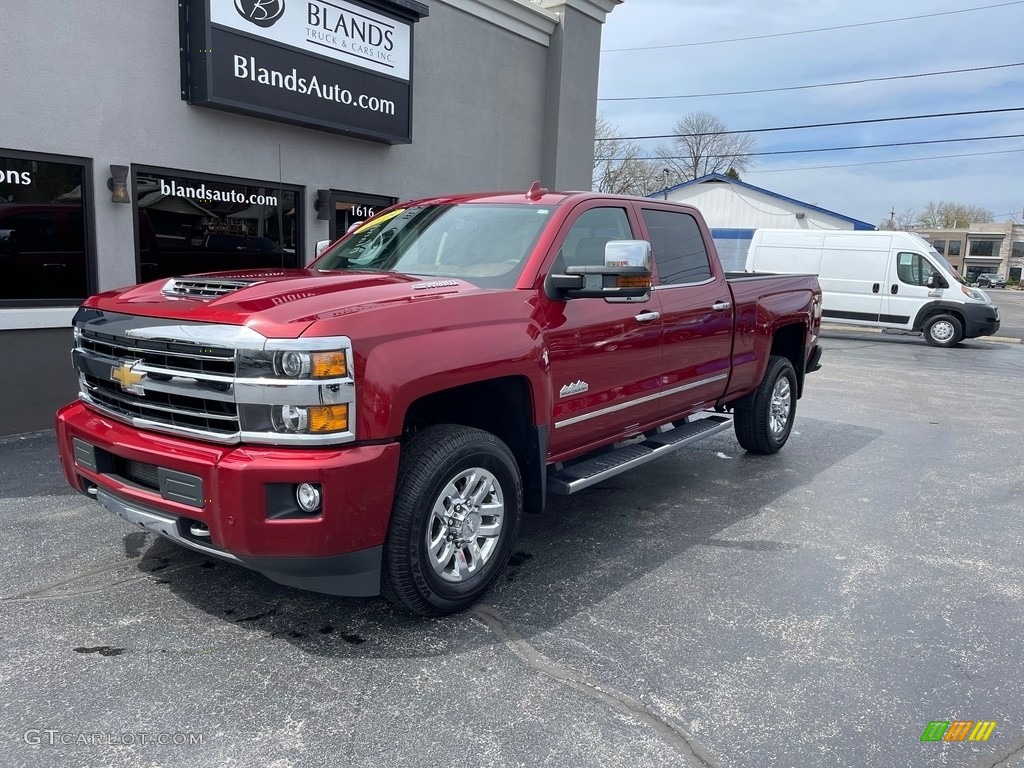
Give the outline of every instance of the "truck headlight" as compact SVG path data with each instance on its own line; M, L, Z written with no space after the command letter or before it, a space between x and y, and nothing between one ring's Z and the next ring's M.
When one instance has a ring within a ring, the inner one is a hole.
M294 379L311 377L316 379L345 377L348 372L347 358L344 351L312 352L288 350L275 353L274 358L274 370L277 375Z
M311 366L310 353L306 352L294 351L288 351L278 352L275 357L275 372L279 375L291 378L298 378L308 376Z
M273 427L277 432L295 434L324 434L348 431L348 404L324 406L298 406L288 405L272 407L271 418Z
M276 407L272 410L272 419L275 430L279 432L294 433L306 432L309 419L308 408L288 405Z

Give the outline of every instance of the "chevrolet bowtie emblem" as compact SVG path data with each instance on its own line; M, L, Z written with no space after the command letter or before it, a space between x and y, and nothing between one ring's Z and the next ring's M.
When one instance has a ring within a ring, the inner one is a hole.
M145 392L141 384L145 378L145 373L136 370L137 366L141 365L142 360L126 360L116 367L112 367L110 376L111 380L120 384L121 388L125 391L140 396L144 396Z

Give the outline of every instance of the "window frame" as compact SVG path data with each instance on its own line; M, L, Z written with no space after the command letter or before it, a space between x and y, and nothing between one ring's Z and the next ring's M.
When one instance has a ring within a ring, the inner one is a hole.
M38 298L16 299L0 299L0 309L14 309L60 307L77 307L87 298L98 291L98 272L93 192L93 160L87 157L0 148L0 156L7 158L45 163L79 166L82 172L82 178L80 191L83 226L83 242L86 279L84 288L85 292L81 298L64 298L48 299Z
M131 164L128 185L132 199L131 203L133 223L135 279L136 284L142 283L141 240L137 187L139 174L156 175L164 175L172 179L183 179L229 185L260 187L269 190L277 190L295 193L296 242L295 247L297 268L304 268L315 256L306 252L306 203L306 186L250 178L207 173L190 170L140 164Z
M710 232L704 229L697 217L687 210L675 210L658 206L646 205L639 205L638 210L638 216L643 226L643 232L651 246L654 265L655 269L653 290L659 290L678 287L685 287L706 285L716 280L717 276L715 263L710 257L708 242L710 238ZM658 259L658 252L652 237L650 227L645 216L647 212L672 214L688 216L693 222L697 234L700 238L708 268L708 277L698 280L686 282L663 282L662 264Z
M923 268L926 263L930 268L932 273L937 273L941 275L939 268L925 255L915 251L898 251L896 255L896 269L897 279L904 285L919 287L928 287L926 282L912 282L905 279L900 273L901 265L899 260L902 255L910 255L918 260L918 272L922 278L924 272ZM911 264L911 270L913 270L913 264Z

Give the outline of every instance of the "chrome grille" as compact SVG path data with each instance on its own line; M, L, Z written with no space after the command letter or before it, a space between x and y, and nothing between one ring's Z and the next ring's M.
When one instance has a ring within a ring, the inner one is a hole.
M187 430L198 430L226 437L235 435L239 430L239 424L236 404L228 401L212 400L157 391L147 387L145 396L139 396L122 390L117 383L101 377L82 374L85 391L91 401L104 408L126 417L143 419L147 421Z
M213 299L254 284L260 281L248 280L241 280L189 278L173 278L165 284L162 291L165 295L204 299Z
M101 333L86 327L82 328L79 339L79 348L98 355L115 359L130 358L143 361L146 365L166 370L171 374L199 373L234 377L236 370L234 349L222 348L171 341L131 339L116 335Z
M75 360L80 376L80 388L83 399L109 414L146 427L172 432L189 434L219 442L237 442L241 429L238 408L232 390L237 371L236 352L232 348L176 338L169 333L164 337L166 321L137 319L97 313L94 320L77 324ZM137 388L124 385L117 377L118 371L137 377L141 381ZM203 324L187 326L202 334Z
M343 336L308 339L271 339L248 327L126 315L84 307L74 317L75 348L72 356L79 375L80 398L101 412L142 429L174 434L224 444L251 443L281 445L330 445L354 441L355 393L351 340ZM316 379L312 377L289 379L276 375L274 359L279 350L340 351L346 355L348 373L334 378ZM305 408L340 404L348 405L349 427L321 435L290 429L275 419L282 407Z

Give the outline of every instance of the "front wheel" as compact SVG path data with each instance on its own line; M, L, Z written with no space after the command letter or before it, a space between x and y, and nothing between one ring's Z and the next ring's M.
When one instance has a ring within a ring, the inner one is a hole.
M384 553L381 593L396 605L422 615L441 615L462 610L472 604L486 591L508 561L518 529L522 504L522 485L517 463L509 448L495 436L481 430L455 425L438 425L422 431L403 446L397 488Z
M940 314L927 319L923 330L925 339L929 345L941 347L951 347L959 343L963 336L963 327L960 321L954 316L946 314Z
M773 454L784 446L790 435L795 416L797 384L796 374L791 362L786 357L772 356L761 382L753 393L736 402L734 410L734 430L741 447L750 452L760 454Z

